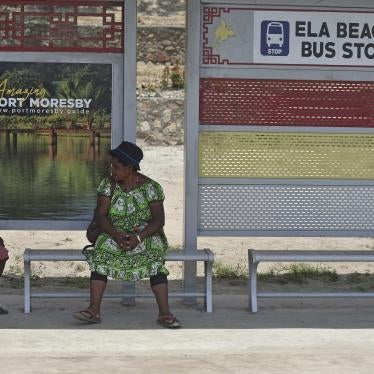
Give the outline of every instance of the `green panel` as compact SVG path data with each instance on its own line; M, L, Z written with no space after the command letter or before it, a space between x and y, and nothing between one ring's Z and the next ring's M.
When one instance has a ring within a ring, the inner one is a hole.
M315 178L338 179L374 179L374 135L368 134L331 134L299 133L221 132L201 132L199 139L199 177L253 178Z

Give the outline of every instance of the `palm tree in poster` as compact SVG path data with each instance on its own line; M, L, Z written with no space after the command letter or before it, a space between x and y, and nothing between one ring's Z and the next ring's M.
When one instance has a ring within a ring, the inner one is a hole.
M57 82L57 88L56 93L59 98L71 99L82 98L88 99L92 99L90 107L89 112L85 117L85 125L87 129L92 129L93 120L95 112L99 110L99 103L107 97L108 93L108 87L99 87L95 85L95 81L90 79L90 75L86 75L81 71L80 71L68 80ZM73 127L74 118L72 118L69 127Z

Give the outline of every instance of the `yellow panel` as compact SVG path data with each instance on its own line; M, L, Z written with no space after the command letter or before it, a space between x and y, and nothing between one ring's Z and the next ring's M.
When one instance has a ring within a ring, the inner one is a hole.
M301 133L205 132L201 132L199 140L199 177L256 178L316 178L339 179L374 179L374 135L368 134L325 134Z

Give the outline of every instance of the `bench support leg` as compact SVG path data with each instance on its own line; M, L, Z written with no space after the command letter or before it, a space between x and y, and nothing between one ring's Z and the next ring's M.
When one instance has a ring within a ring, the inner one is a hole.
M250 255L249 256L248 262L249 264L249 309L251 312L256 313L257 311L257 269L258 263L254 263L254 262Z
M127 281L123 281L122 292L126 295L135 295L135 282ZM121 304L124 306L135 306L136 304L135 296L123 296L121 300Z
M212 313L212 262L208 261L204 261L204 265L205 285L205 289L204 306L206 310L207 313Z
M25 260L24 263L24 313L27 314L31 312L31 284L30 280L31 276L31 266L30 261Z
M183 282L184 292L187 293L195 293L196 291L196 284L197 270L196 261L184 261L183 266L184 270L183 277ZM190 296L186 297L184 297L184 304L189 305L195 305L196 303L196 297Z

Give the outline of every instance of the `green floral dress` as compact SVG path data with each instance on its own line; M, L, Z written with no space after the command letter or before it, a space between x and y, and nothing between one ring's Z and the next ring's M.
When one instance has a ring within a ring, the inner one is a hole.
M168 275L168 271L164 265L166 252L169 246L163 230L159 232L147 237L131 251L125 251L106 233L101 234L96 241L95 246L93 250L87 250L84 252L91 271L117 279L132 281L150 277L159 273ZM109 209L108 218L117 231L122 232L134 232L134 227L145 225L152 219L150 207L151 202L164 200L164 194L161 186L156 182L152 180L147 180L144 184L128 192L123 191L120 186L116 184ZM106 177L100 184L97 190L98 194L109 197L111 196L111 183Z

